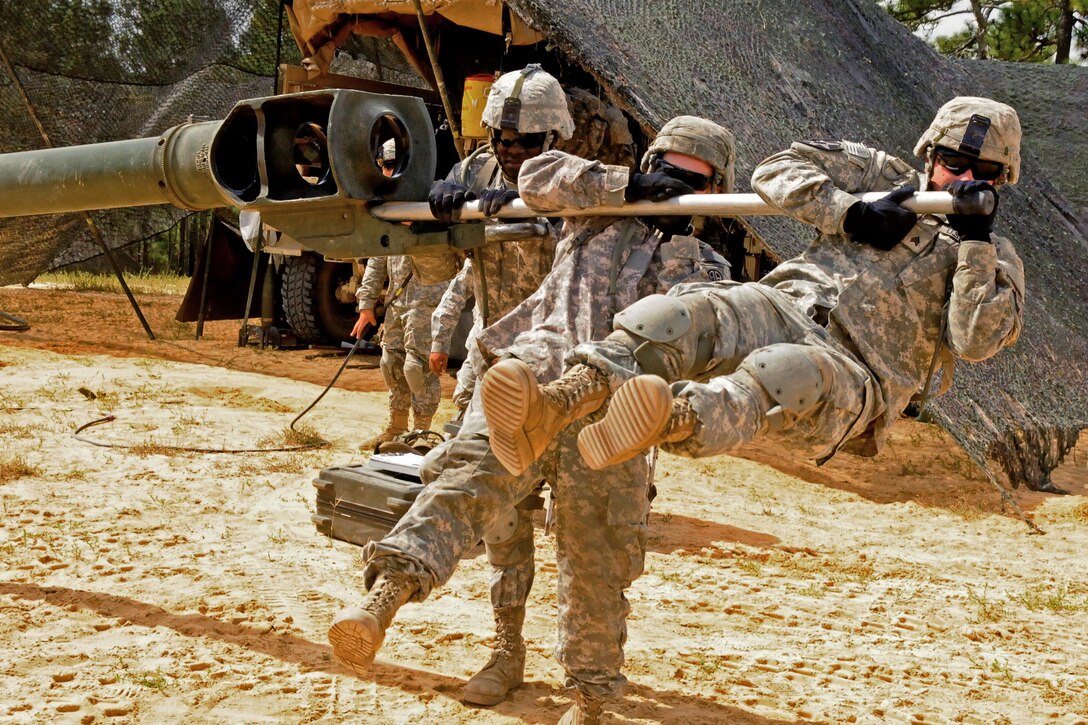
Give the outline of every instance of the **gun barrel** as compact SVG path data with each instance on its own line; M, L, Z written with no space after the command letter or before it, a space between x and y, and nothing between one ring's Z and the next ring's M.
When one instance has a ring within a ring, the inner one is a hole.
M572 217L595 216L660 216L665 215L718 216L731 217L784 215L782 211L772 206L755 193L736 193L732 194L706 194L686 195L660 202L641 201L627 204L586 209L565 209L545 212L544 216ZM916 213L989 213L993 207L993 195L983 192L955 199L949 192L920 192L903 202L902 206ZM435 220L426 202L391 202L372 207L371 212L375 217L384 221L396 222L426 221ZM540 216L541 212L534 211L522 200L516 199L502 208L494 217L502 219L518 219ZM487 218L479 211L479 201L465 203L460 217L463 222ZM887 192L869 192L858 195L862 201L872 202L884 197Z
M0 217L9 217L59 213L166 203L196 210L227 205L208 165L208 150L220 122L207 122L173 127L158 137L19 152L0 155Z

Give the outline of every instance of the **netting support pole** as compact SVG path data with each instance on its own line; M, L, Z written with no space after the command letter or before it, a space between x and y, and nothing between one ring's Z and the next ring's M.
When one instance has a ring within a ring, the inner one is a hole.
M101 248L116 276L122 289L134 310L145 332L150 340L155 340L155 336L141 310L123 275L122 271L89 212L83 211L82 215L96 244ZM47 133L38 116L34 106L1 44L0 45L0 59L3 63L16 89L24 102L29 116L39 132L47 149L53 147Z
M274 71L274 86L272 92L274 96L280 93L280 72L284 10L284 4L282 0L274 0L278 8L277 34L276 37L276 53Z
M440 67L435 49L427 27L424 12L420 0L413 0L421 32L431 65L437 87L459 158L464 159L466 154L460 132L454 116L445 83L444 76Z
M212 248L214 236L215 222L214 217L205 240L206 247L204 257L204 264L202 272L202 282L200 304L196 328L195 339L198 340L202 339L207 308L207 295L210 273L210 268L212 261Z
M238 347L244 347L248 344L249 336L249 322L252 305L252 299L254 294L262 247L263 233L254 240L253 247L253 253L254 257L248 289L244 317L239 333Z

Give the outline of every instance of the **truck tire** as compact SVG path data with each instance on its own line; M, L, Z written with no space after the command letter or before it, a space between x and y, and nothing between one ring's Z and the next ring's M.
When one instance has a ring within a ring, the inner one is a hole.
M354 304L341 302L335 297L336 288L351 276L352 268L350 264L327 262L318 254L304 253L299 256L286 257L281 286L284 313L288 323L299 338L312 344L338 342L351 339L351 331L358 316Z

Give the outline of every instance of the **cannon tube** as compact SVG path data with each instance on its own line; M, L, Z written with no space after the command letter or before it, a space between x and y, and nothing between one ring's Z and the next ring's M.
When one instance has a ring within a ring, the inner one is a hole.
M183 208L200 210L229 205L229 198L223 194L210 169L209 149L221 122L203 122L178 125L157 137L60 148L36 150L0 155L0 217L26 216L167 203Z

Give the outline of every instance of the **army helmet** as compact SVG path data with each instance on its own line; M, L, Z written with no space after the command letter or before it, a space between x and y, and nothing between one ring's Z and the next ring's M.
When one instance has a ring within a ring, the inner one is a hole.
M377 159L382 162L390 162L396 160L396 146L395 139L391 138L381 144L377 155Z
M914 151L915 155L925 159L934 146L944 146L982 160L1005 164L1007 183L1014 184L1018 181L1020 168L1021 125L1016 111L1008 105L987 98L962 96L951 99L939 109L931 124L918 141Z
M570 139L574 131L574 123L568 107L566 95L555 77L543 70L539 64L531 64L520 70L507 73L501 76L492 84L481 120L484 125L496 130L506 129L523 134L555 131L560 139Z
M733 134L723 126L703 118L692 116L678 116L665 123L643 156L640 167L643 172L649 171L653 160L663 154L669 152L680 153L703 160L713 168L715 175L714 182L720 186L723 192L730 193L734 188L735 142Z

